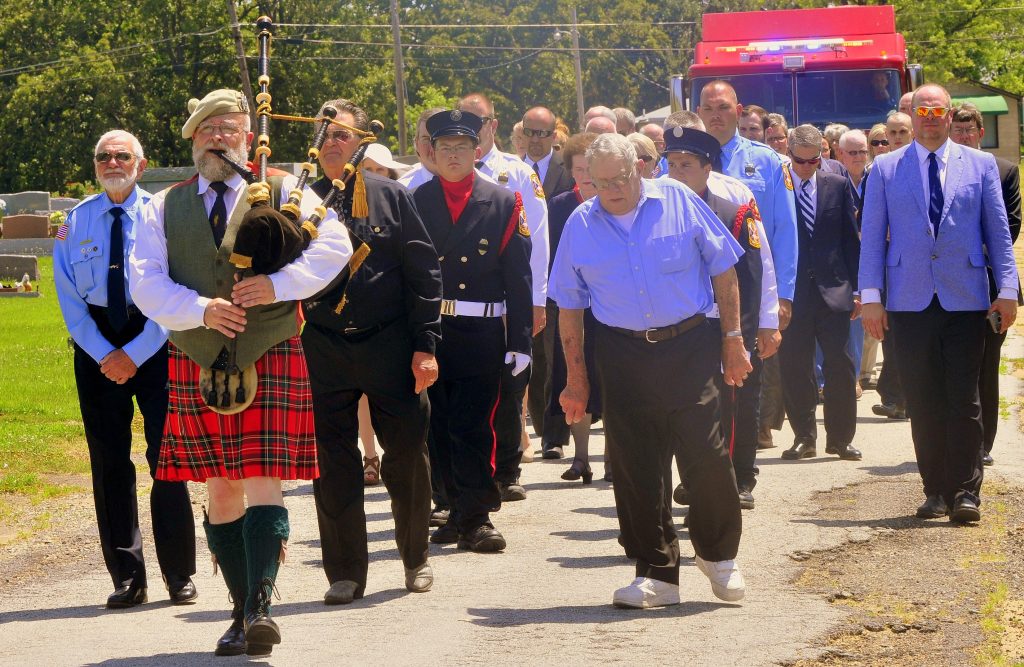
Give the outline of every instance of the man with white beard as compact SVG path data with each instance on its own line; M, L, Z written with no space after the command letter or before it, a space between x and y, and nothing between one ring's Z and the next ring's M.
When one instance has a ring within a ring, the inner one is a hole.
M116 590L107 598L107 608L124 608L147 602L147 579L138 516L135 467L131 459L133 396L143 416L147 460L151 477L155 473L168 400L167 330L141 313L128 295L125 265L144 206L152 196L135 184L147 165L138 139L123 130L113 130L100 137L94 152L95 176L105 192L89 197L69 212L66 223L59 228L54 248L54 273L59 303L68 330L74 342L74 369L91 466L98 529L103 556ZM150 500L154 540L160 569L172 604L191 604L199 596L190 578L196 571L194 520L186 482L154 480Z

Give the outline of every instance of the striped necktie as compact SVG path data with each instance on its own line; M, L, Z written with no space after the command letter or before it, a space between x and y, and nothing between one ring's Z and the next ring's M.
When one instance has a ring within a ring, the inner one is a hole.
M815 204L809 190L810 180L805 180L802 184L796 200L798 212L806 229L809 234L813 235L815 214Z
M938 230L944 205L944 195L942 190L942 186L939 174L938 162L935 153L929 153L928 158L929 208L929 218L933 231L933 235L937 238Z

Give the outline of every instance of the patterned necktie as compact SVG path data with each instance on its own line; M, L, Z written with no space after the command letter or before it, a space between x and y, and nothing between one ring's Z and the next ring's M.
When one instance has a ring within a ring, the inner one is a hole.
M209 218L215 242L218 248L220 246L226 230L226 223L227 213L224 195L228 188L225 182L210 182L210 187L218 194L210 213Z
M109 265L107 279L107 314L108 320L115 331L119 332L128 321L127 302L125 290L124 259L124 242L121 218L124 212L121 207L113 207L110 211L113 218L110 229L110 244Z
M535 162L532 166L533 170L537 175L539 180L540 176L540 170L539 163Z
M813 235L815 214L815 205L809 190L810 180L804 180L801 186L799 195L797 197L797 207L803 223L809 234Z
M941 182L939 176L938 163L935 153L929 153L928 158L929 162L928 169L929 195L929 217L932 227L934 236L937 237L939 225L944 205L944 199Z

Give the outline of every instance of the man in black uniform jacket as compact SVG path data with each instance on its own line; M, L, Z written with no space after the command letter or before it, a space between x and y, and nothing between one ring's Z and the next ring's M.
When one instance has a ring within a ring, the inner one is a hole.
M530 265L531 242L520 195L474 176L474 160L480 157L478 134L483 120L469 111L438 112L427 121L437 176L412 193L439 256L443 284L442 339L437 352L441 377L429 390L432 411L430 437L432 464L438 467L452 508L448 522L434 533L430 541L441 544L458 542L459 548L488 552L503 550L507 543L490 522L489 513L500 509L500 497L494 478L496 440L493 421L504 364L511 364L511 376L518 376L530 363L532 335L532 277Z
M341 279L303 304L307 320L302 337L312 385L320 474L314 485L324 569L331 585L325 596L325 604L345 604L362 597L366 583L368 560L363 474L357 442L359 399L368 396L372 423L384 450L381 475L392 501L397 546L405 569L405 585L412 592L428 591L434 578L427 560L430 504L430 475L426 441L430 409L425 389L436 380L438 371L434 353L440 333L441 282L437 256L410 195L399 183L367 173L356 177L364 179L368 216L353 218L353 186L335 203L335 210L350 234L355 252ZM325 176L311 185L312 192L323 199L361 141L348 130L332 127L318 159ZM364 130L368 127L367 113L346 99L326 102L338 110L337 120ZM308 190L303 200L304 209L320 203Z

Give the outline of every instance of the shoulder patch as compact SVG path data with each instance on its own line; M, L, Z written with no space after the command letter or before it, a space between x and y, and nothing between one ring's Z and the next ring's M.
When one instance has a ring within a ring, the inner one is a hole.
M530 179L533 186L535 196L539 199L545 199L545 195L542 184L539 178L536 173L531 171Z
M525 207L522 206L521 202L517 202L519 208L518 233L524 237L530 237L530 233L527 221Z
M788 163L782 163L781 166L782 171L785 185L788 190L792 191L794 190L794 186Z
M63 223L59 226L54 238L59 241L64 241L67 237L69 230L67 223Z

